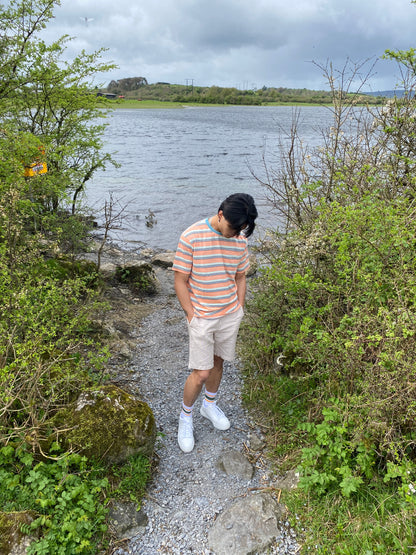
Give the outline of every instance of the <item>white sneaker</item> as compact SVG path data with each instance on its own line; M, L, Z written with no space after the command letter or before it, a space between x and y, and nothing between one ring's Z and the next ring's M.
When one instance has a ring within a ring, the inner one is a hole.
M214 403L207 405L203 403L200 410L200 414L211 421L215 428L224 431L230 428L230 422L221 409Z
M179 417L178 436L178 440L179 446L183 452L188 453L192 451L194 447L193 424L193 419L188 417L184 418Z

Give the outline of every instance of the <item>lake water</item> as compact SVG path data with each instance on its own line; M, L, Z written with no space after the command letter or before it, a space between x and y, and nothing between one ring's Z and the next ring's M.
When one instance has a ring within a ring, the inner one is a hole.
M279 224L265 199L266 191L252 175L252 170L258 178L265 178L264 157L272 167L277 162L279 137L290 129L294 111L292 107L243 107L190 107L182 109L148 109L116 110L109 117L109 125L105 133L106 151L111 152L121 168L110 167L104 172L97 173L87 185L87 201L98 213L111 193L117 204L115 210L125 207L120 228L112 231L111 238L122 246L139 248L148 247L175 250L181 232L195 221L216 213L220 203L228 195L237 192L250 193L255 199L259 213L257 234L261 234L265 228ZM301 107L299 125L300 134L305 144L313 146L321 140L319 130L330 125L332 120L330 111L323 107ZM154 226L148 227L149 209L154 215ZM102 224L102 218L97 216L98 222Z

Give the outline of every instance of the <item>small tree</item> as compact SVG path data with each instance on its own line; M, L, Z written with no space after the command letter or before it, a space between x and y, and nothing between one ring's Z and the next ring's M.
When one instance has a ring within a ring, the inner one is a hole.
M91 382L94 369L102 365L96 342L89 336L91 329L89 318L94 305L94 295L91 290L96 278L96 266L82 263L77 264L51 257L57 241L71 249L74 244L73 237L79 234L79 227L71 226L82 219L69 217L65 210L70 204L74 213L85 184L97 168L112 160L109 155L101 153L103 125L96 122L105 107L94 94L91 81L94 75L111 67L99 61L102 51L89 55L82 53L70 62L63 61L67 36L47 46L39 35L52 16L57 0L11 0L7 7L0 6L0 62L2 66L2 80L0 84L0 399L0 441L5 442L30 430L36 434L40 426L53 412ZM25 168L43 156L44 151L49 172L25 177Z
M2 34L0 61L5 69L4 78L0 87L0 119L3 125L14 131L17 138L20 133L30 133L39 138L45 150L48 166L48 174L43 176L41 191L36 191L45 211L55 213L70 203L72 213L75 213L80 194L84 191L85 185L97 169L104 168L107 162L114 163L110 155L102 152L102 135L105 124L99 122L106 114L107 103L96 95L93 80L97 74L112 69L114 65L101 63L102 49L92 54L81 53L70 62L64 61L65 48L70 37L64 36L48 46L38 35L53 15L53 8L60 4L59 0L12 0L8 8L0 7L0 30Z

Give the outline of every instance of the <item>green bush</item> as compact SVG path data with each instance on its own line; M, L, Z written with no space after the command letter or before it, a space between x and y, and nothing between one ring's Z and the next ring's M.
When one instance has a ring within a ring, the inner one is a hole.
M301 140L296 112L291 130L281 142L278 168L267 168L265 185L271 202L279 216L280 230L269 232L260 248L264 263L259 277L252 285L240 342L241 354L246 366L245 398L255 403L269 436L272 454L280 457L280 467L299 466L301 490L286 500L299 499L293 506L308 516L306 545L320 553L407 553L414 547L416 453L415 413L416 355L414 340L416 332L415 175L415 54L413 50L392 56L411 71L404 78L407 96L389 100L381 110L358 109L346 100L346 91L354 85L363 67L355 66L351 74L333 71L330 64L323 68L333 96L333 126L322 134L323 145L310 150Z
M16 267L11 272L4 260L0 258L0 269L3 277L0 287L0 406L0 424L1 442L7 442L11 436L20 434L22 430L37 432L41 423L63 404L71 400L88 385L99 379L106 355L98 340L91 333L90 316L99 306L93 292L85 284L91 279L87 276L61 279L62 266L58 266L60 279L53 276L58 269L49 265L41 266L36 259L32 266ZM46 270L42 277L41 268Z
M367 434L357 435L355 425L351 418L349 422L345 407L340 407L336 400L332 400L332 407L322 409L323 421L317 424L308 422L300 426L313 441L312 445L303 449L300 468L301 474L299 486L307 491L313 491L319 495L324 495L330 491L339 490L346 498L358 490L364 481L363 477L369 480L373 477L376 460L376 451Z
M416 354L413 347L416 330L416 259L414 247L416 232L416 219L412 202L402 198L389 205L376 196L368 195L359 204L344 207L336 202L319 207L319 215L306 236L298 232L287 237L258 282L254 298L248 305L248 321L245 326L244 356L257 372L266 373L281 371L279 365L296 380L303 380L306 374L315 378L316 388L308 393L318 415L331 397L349 397L348 406L350 411L356 412L355 427L368 432L377 446L380 457L388 459L397 449L404 456L412 456L416 447L412 424L416 417L414 397L416 378Z
M89 554L96 553L107 527L105 522L107 511L104 501L108 482L101 469L89 465L86 458L74 453L61 455L55 461L37 462L27 447L10 444L0 448L0 498L3 511L33 510L37 516L31 524L24 526L24 532L30 534L37 530L41 531L41 538L30 545L27 553L36 554L45 554L72 553Z

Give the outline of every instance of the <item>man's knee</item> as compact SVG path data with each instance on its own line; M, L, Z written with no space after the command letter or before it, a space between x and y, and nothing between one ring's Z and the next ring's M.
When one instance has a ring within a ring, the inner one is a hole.
M198 385L203 386L209 377L210 373L210 370L193 370L192 374L194 379L198 384Z

